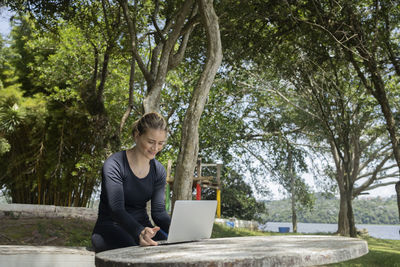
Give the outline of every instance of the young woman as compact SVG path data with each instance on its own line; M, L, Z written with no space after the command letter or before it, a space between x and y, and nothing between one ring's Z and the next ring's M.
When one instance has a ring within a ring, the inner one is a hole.
M163 148L167 138L167 127L166 122L160 114L152 112L144 115L134 123L132 132L135 143L133 148L113 154L104 163L102 171L102 182L98 218L92 234L92 243L96 252L136 245L147 246L157 245L156 240L166 239L170 223L170 218L165 209L165 198L166 172L164 167L155 158L156 154ZM146 203L151 199L151 215L156 227L151 224L146 209Z

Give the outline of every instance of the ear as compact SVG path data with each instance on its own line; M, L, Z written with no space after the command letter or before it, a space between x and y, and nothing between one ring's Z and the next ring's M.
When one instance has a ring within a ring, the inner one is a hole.
M138 137L139 136L139 132L137 131L135 131L133 135L133 138L136 143L137 136Z

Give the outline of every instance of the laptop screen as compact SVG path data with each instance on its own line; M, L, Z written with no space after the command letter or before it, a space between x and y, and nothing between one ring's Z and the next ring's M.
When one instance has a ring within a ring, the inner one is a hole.
M167 243L191 241L210 238L211 236L217 205L217 200L177 200L175 203L170 225Z

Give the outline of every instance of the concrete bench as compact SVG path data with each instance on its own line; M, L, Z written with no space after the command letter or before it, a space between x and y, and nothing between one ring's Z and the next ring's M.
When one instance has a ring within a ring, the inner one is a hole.
M0 248L0 266L15 267L55 267L53 266L62 267L94 267L94 257L95 253L93 251L89 251L83 247L66 247L44 246L22 246L2 245Z
M95 261L95 265L99 267L114 266L112 267L129 266L190 266L194 267L201 266L314 266L345 261L359 257L368 253L368 249L367 242L360 239L336 236L302 235L286 235L282 236L263 236L241 237L209 239L202 241L170 245L147 247L131 247L107 251L96 254Z

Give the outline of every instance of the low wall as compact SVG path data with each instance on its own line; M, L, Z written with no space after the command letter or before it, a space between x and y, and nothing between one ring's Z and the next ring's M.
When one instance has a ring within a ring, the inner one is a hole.
M73 218L78 218L86 220L91 220L95 221L97 218L97 209L80 207L65 207L50 205L19 204L0 204L0 218L5 216L26 217L43 217L52 218L56 217ZM215 223L223 224L230 227L237 228L245 228L253 230L257 230L259 225L258 222L254 221L239 220L234 218L228 219L224 219L216 218Z
M97 210L91 208L77 207L63 207L51 205L45 205L23 204L0 204L0 217L6 216L25 217L50 217L48 218L57 217L61 217L78 218L87 220L91 220L95 221L97 218Z
M223 224L230 227L235 228L246 228L252 230L258 230L259 225L257 221L237 220L239 219L234 218L228 219L224 219L216 218L215 221L215 223Z

